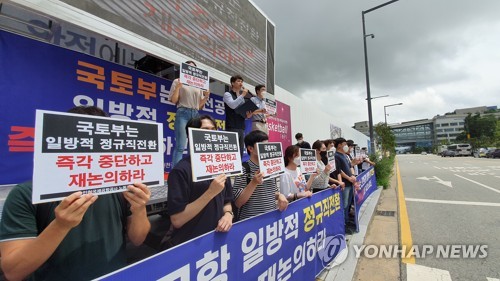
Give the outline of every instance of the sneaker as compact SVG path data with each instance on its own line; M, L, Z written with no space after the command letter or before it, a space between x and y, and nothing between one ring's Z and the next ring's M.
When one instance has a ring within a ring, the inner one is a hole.
M346 226L346 234L348 230L349 231L353 233L358 233L358 231L357 231L355 226Z
M356 227L356 223L353 221L348 221L346 224L346 226L351 226L355 228Z
M353 235L355 233L353 229L348 227L345 229L345 234L348 235Z

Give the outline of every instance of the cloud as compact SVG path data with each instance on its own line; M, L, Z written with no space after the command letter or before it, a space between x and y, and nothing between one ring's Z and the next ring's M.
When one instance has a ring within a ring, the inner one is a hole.
M428 118L460 108L497 104L500 90L500 81L497 77L500 43L500 20L497 13L500 9L500 1L486 0L479 2L460 0L422 0L418 1L399 1L365 15L367 33L375 33L375 39L367 38L370 82L372 96L391 95L387 98L372 100L374 122L384 121L383 106L389 104L403 102L403 106L390 108L390 122L399 122ZM303 98L318 104L319 108L348 124L368 119L367 111L361 11L379 5L385 1L358 1L322 0L309 1L287 0L253 0L276 24L276 81L278 85Z

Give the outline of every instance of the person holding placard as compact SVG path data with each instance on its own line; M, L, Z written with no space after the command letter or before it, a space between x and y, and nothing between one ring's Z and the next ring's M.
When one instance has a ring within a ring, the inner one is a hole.
M268 141L268 135L261 131L257 130L249 133L244 139L248 154L250 155L249 161L243 163L244 169L243 174L236 177L233 190L235 204L239 209L239 219L241 220L262 214L277 209L284 211L288 205L288 201L284 195L279 192L277 185L276 178L270 178L263 181L264 173L260 171L259 164L259 160L257 152L257 143Z
M266 113L264 95L266 91L266 87L263 85L258 85L254 88L257 96L250 98L255 104L259 108L252 112L252 130L259 130L265 132L267 135L269 132L267 124L267 118L271 115Z
M318 140L313 143L312 149L316 149L316 159L317 169L320 171L317 177L314 179L311 187L313 192L318 192L330 187L329 184L330 177L329 177L332 166L328 164L326 165L322 162L321 158L325 155L326 157L326 146L322 141Z
M361 157L362 161L361 166L361 172L363 172L369 169L371 165L372 166L375 166L375 163L371 161L368 155L367 154L367 148L365 147L364 146L361 150Z
M300 168L297 167L300 165L300 148L294 145L290 145L285 151L284 157L285 167L285 173L280 176L280 193L284 195L290 203L291 202L301 198L308 197L312 197L311 186L313 181L317 174L313 174L306 183L304 175L302 175Z
M172 103L176 104L177 108L174 124L175 134L175 145L172 158L172 167L174 166L182 159L185 146L186 146L187 136L185 131L185 127L188 121L192 118L199 116L199 110L203 109L208 99L210 94L209 90L202 91L202 90L194 87L182 84L179 79L175 79L171 86L169 99ZM196 64L192 61L187 61L186 64L196 67Z
M336 150L334 146L335 146L334 140L330 139L329 139L322 141L325 145L327 150L327 154L321 154L321 160L326 166L329 162L329 160L327 156L328 153L332 153L335 154ZM343 183L341 177L339 174L338 169L335 168L329 175L330 179L329 178L329 183L332 183L336 185L336 187L340 186L342 188L346 187L344 181ZM330 164L334 166L334 163ZM333 162L335 161L333 158Z
M230 90L224 94L223 99L225 106L226 121L225 126L226 131L230 131L238 133L239 142L240 146L240 153L243 157L244 138L245 126L245 118L247 119L252 116L252 111L247 111L245 117L235 111L236 108L242 107L245 103L245 98L251 96L247 89L243 87L243 78L239 75L235 75L230 78Z
M231 203L233 199L232 188L230 178L223 174L218 175L215 179L194 182L192 172L191 155L184 158L174 167L169 175L168 182L168 200L167 207L171 222L174 228L172 236L162 247L167 248L177 245L208 232L214 230L222 232L226 232L230 230L232 226L233 215ZM214 119L206 114L192 119L188 122L185 129L187 134L189 128L197 128L209 130L216 130L216 123Z
M14 187L6 199L0 224L0 250L2 269L8 280L18 280L22 279L35 280L90 280L111 272L127 265L125 246L126 242L125 233L134 245L142 244L151 228L147 216L146 206L151 194L146 184L137 183L128 186L128 191L117 193L97 196L80 192L73 193L59 202L44 203L33 205L31 201L32 193L32 182L27 182ZM85 107L81 106L68 111L72 113L106 116L105 112L96 107Z

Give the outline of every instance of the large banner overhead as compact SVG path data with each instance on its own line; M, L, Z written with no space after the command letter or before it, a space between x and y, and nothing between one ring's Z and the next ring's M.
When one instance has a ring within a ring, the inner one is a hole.
M266 84L268 92L274 93L274 39L268 36L274 36L274 25L248 0L231 1L219 0L210 1L202 0L166 1L142 0L60 0L66 3L106 20L178 52L194 60L214 68L226 74L230 75L238 73L244 75L246 82L253 85Z

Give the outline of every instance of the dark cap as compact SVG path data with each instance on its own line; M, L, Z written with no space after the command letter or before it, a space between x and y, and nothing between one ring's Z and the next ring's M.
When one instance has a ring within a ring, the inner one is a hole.
M354 141L352 140L347 140L347 145L350 146L355 146Z

